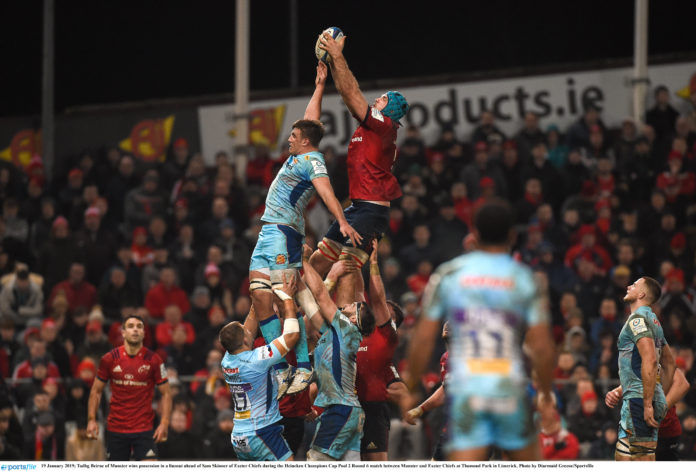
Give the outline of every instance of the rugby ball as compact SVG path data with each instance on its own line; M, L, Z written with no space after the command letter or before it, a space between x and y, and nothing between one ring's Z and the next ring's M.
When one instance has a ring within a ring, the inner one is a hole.
M320 43L321 35L326 32L329 32L336 41L345 35L340 28L336 27L329 27L323 31L317 40L315 46L315 54L317 58L327 64L329 58L328 53L320 48Z

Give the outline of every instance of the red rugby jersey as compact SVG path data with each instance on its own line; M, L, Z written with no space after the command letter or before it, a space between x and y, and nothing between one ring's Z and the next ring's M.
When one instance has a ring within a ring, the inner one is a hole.
M107 421L107 430L118 433L137 433L152 430L154 422L154 412L152 406L155 386L167 382L167 372L161 359L157 354L143 346L134 357L128 356L123 345L105 354L101 359L96 377L103 382L111 381L111 393L110 410Z
M396 156L396 146L397 126L391 119L372 107L368 107L366 115L354 133L348 148L347 161L349 184L349 196L351 200L390 201L400 197L402 193L397 180L391 172Z
M676 409L673 405L667 412L665 416L661 422L658 432L658 436L665 438L677 437L681 435L682 431L681 424L678 417L676 413Z
M385 324L376 328L373 333L363 339L357 353L357 368L356 387L359 400L364 402L373 401L384 401L388 400L386 387L394 375L391 369L393 356L398 343L396 326L391 320Z

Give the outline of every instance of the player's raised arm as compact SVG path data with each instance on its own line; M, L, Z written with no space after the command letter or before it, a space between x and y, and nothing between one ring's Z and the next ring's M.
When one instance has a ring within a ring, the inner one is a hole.
M330 212L336 219L339 225L340 230L343 236L349 237L354 247L358 247L362 240L360 234L348 223L344 214L343 209L336 197L328 177L317 177L311 180L317 192L326 205Z
M338 308L331 298L321 278L314 268L309 264L309 259L313 251L306 243L303 248L303 258L304 280L315 299L322 317L317 319L318 316L313 316L311 319L315 328L320 328L324 321L331 323Z
M279 298L284 319L283 330L283 334L272 342L283 357L295 346L300 337L299 322L296 317L297 308L293 300L296 290L296 276L293 274L288 278L286 273L283 273L282 279L283 283L281 287L273 289L274 294Z
M321 35L320 48L328 52L331 60L329 61L335 85L348 109L358 119L363 120L367 113L368 105L367 101L359 88L359 84L349 68L345 58L342 53L346 37L345 35L337 41L332 37L330 33L326 32Z
M321 115L321 109L322 101L326 80L328 73L327 66L321 61L319 61L317 67L315 82L315 90L308 104L304 115L304 119L315 120L319 120Z

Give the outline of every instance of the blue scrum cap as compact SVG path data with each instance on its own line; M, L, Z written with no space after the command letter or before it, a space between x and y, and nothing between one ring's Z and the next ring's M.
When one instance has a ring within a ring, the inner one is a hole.
M383 115L387 116L394 121L397 122L408 113L409 105L404 96L399 91L388 91L386 94L388 98L388 102L385 108L381 111Z

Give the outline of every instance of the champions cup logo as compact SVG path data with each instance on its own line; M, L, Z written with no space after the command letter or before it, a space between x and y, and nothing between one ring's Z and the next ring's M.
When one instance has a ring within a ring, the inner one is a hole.
M285 104L271 108L263 109L257 109L250 112L249 127L249 143L256 145L264 145L273 151L278 148L279 138L287 108ZM228 133L231 137L235 137L236 131L232 128Z
M136 157L148 162L159 161L161 162L165 160L167 148L170 142L175 116L173 115L161 119L139 121L133 128L128 138L124 139L119 143L119 147L123 150L130 152Z
M28 166L32 158L35 154L42 155L42 147L41 130L25 129L16 133L12 138L8 147L0 151L0 158L12 162L16 167L23 168Z

